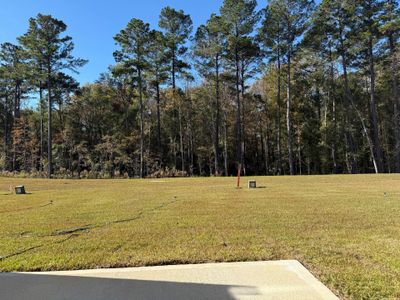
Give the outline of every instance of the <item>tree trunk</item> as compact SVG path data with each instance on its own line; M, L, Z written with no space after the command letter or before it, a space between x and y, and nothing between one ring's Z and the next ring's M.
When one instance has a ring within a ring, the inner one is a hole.
M264 138L262 135L262 143L263 143L262 147L264 151L264 155L265 173L266 171L265 175L269 175L269 168L270 170L269 163L269 140L268 127L264 136Z
M337 154L337 113L336 102L335 97L332 97L332 115L333 129L332 148L332 156L333 170L333 174L337 174L338 173Z
M278 175L282 175L283 168L282 167L282 161L281 140L281 130L282 132L281 125L281 62L280 51L278 48L278 76L277 91L278 89L277 96L277 170Z
M216 100L215 104L216 114L215 126L214 143L214 155L215 153L214 161L215 175L217 176L219 173L219 137L220 115L220 91L219 70L219 57L217 54L215 61L215 65L216 85Z
M172 54L172 72L171 70L172 76L172 84L173 92L175 95L176 85L176 58L175 49L175 45L173 45Z
M246 155L246 143L245 116L245 88L244 71L243 61L241 61L240 72L240 77L241 97L242 113L241 122L242 126L241 130L242 134L241 151L241 166L243 171L243 175L246 176L247 172Z
M48 159L48 178L52 178L51 177L53 171L52 156L52 101L51 94L52 90L51 83L51 70L49 66L48 68L47 79L48 99L48 147L47 151Z
M287 81L288 79L287 88L287 108L286 115L287 123L288 147L289 163L290 175L295 175L294 163L293 150L293 135L292 130L291 109L292 102L291 87L291 46L289 46L288 55L288 68Z
M161 143L161 121L160 104L161 100L160 93L160 87L159 82L157 82L156 87L156 92L157 112L157 149L161 164L162 166L163 164L163 157Z
M190 175L193 176L194 172L194 141L192 128L191 126L190 133L190 146L189 144L190 152Z
M332 171L333 175L338 173L337 154L337 113L336 100L334 94L334 86L335 82L334 75L334 66L331 47L329 49L330 72L330 80L329 99L331 103L332 107L332 117L331 115L333 126L333 131L331 141L332 141L331 148L332 167Z
M178 114L179 128L180 144L181 162L181 170L184 171L185 171L185 157L184 152L183 137L182 120L182 111L181 106L179 103Z
M139 95L140 115L140 178L143 178L144 174L143 172L144 158L144 113L143 100L142 79L141 69L139 69L138 72L138 81Z
M39 166L40 171L44 171L44 168L43 159L45 151L44 140L44 116L43 93L43 89L42 82L40 82L39 85L39 96L40 116L40 163L40 168Z
M225 176L229 176L228 169L228 155L227 140L227 136L228 134L226 117L225 115L224 126L224 166Z
M301 129L298 129L297 135L298 133L297 139L298 147L297 145L298 161L298 173L301 175L303 175L302 164L302 158L301 145L302 141L301 138L302 132L301 134Z
M264 158L265 170L265 175L269 175L270 171L270 135L269 118L269 114L267 101L264 102L265 114L265 132L264 134L263 125L263 120L261 116L259 122L259 123L262 147L262 154Z
M237 165L240 172L241 172L242 148L242 134L241 113L241 109L240 88L240 67L239 62L240 64L239 58L238 47L236 44L235 49L235 53L236 75L236 100L237 104L236 119L236 155Z
M341 53L343 74L344 78L344 94L345 102L344 100L345 120L345 127L344 131L346 147L347 154L346 157L348 168L349 173L353 174L358 173L358 169L357 162L355 156L355 150L354 139L351 130L352 125L350 121L351 118L350 113L350 108L353 106L354 109L352 97L350 94L350 90L349 86L347 70L347 61L346 59L344 41L342 35L342 31L340 34Z
M13 128L14 128L20 116L20 103L19 105L20 97L20 91L19 93L20 85L18 81L17 81L15 85L14 95L14 99L13 118ZM15 171L16 171L17 167L17 160L16 147L15 143L13 143L12 160L12 170Z
M376 173L382 173L384 170L381 145L379 138L379 133L378 122L379 124L377 109L376 101L375 84L375 69L374 64L373 45L372 36L369 39L369 57L370 79L370 102L371 124L371 130L373 149L373 155L376 162Z
M9 129L10 125L9 110L8 95L6 94L4 98L5 103L4 106L4 151L5 159L4 170L9 170L9 136L10 134Z

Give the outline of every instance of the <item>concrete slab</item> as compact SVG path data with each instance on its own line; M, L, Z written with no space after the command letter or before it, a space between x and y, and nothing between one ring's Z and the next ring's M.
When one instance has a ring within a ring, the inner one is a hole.
M276 261L270 262L221 263L215 264L151 267L56 272L36 273L6 273L0 274L0 299L15 300L74 299L96 300L109 299L117 300L121 299L169 299L173 300L188 299L213 299L230 300L237 299L324 300L331 300L338 299L331 291L320 282L303 266L297 261Z

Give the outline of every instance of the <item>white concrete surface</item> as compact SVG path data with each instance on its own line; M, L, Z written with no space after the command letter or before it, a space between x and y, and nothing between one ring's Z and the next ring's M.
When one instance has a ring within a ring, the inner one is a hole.
M194 265L149 267L118 269L107 269L37 273L0 273L0 300L43 300L47 299L64 300L82 299L86 300L155 299L167 300L217 299L226 300L241 299L308 300L333 300L338 298L297 261L277 261L273 262L260 262L226 263Z

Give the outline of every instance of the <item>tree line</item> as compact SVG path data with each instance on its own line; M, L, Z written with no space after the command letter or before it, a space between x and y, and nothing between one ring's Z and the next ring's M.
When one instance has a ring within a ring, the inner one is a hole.
M71 76L88 62L73 55L74 45L64 22L49 15L40 14L30 19L27 33L17 38L18 44L4 43L0 45L0 151L0 168L4 174L23 173L32 176L96 178L166 176L232 176L239 170L245 175L277 175L400 172L400 137L399 52L400 10L397 0L323 0L318 4L308 0L270 0L262 10L257 10L257 0L224 0L218 14L212 14L207 22L194 30L190 15L170 7L162 9L156 30L140 19L132 19L114 38L117 50L113 53L115 62L93 83L82 86ZM34 109L23 103L38 103Z

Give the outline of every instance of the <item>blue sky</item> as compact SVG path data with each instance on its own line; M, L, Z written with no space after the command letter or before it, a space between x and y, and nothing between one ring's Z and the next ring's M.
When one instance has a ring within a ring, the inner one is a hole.
M28 19L35 16L39 13L50 14L59 19L63 20L68 26L67 34L73 37L75 45L75 56L88 59L89 63L80 70L80 75L73 75L82 83L92 82L97 79L99 74L105 71L109 65L114 63L112 54L116 48L112 37L126 25L131 18L139 18L151 24L152 28L157 28L159 13L163 7L168 6L183 10L191 15L195 28L206 21L213 12L218 12L223 0L102 0L4 0L0 14L0 43L7 42L15 42L16 37L26 32L28 25ZM259 5L264 4L266 0L259 0Z

